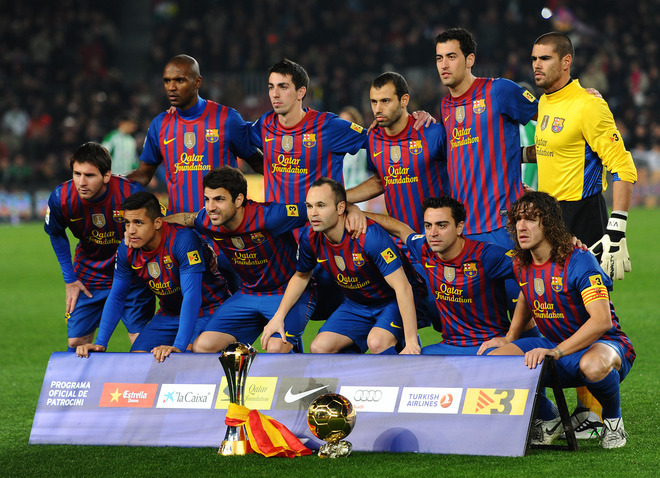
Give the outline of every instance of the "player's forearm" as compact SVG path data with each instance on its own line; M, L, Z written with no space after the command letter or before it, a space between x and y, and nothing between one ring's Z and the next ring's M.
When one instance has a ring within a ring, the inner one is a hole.
M312 277L313 271L307 272L303 272L297 271L291 278L288 283L279 306L274 316L276 318L284 318L302 295Z
M360 184L346 191L347 197L347 201L353 203L358 203L372 199L382 194L384 190L378 176L374 175L369 178Z
M406 240L410 234L414 234L416 232L406 224L390 216L373 212L365 211L365 215L369 218L373 220L386 230L389 234L399 238L405 243Z
M69 284L78 280L75 274L72 262L70 246L67 236L49 235L52 246L60 265L63 277L65 283Z
M256 173L263 175L264 171L264 165L263 154L261 150L257 148L257 152L248 158L247 157L246 161L254 171Z
M632 183L622 180L613 182L613 204L612 211L628 211L631 203L634 186Z
M408 283L408 287L401 287L396 292L397 301L401 315L406 343L413 343L417 342L417 335L418 331L417 326L417 321L416 310L414 300L414 295L412 289Z
M140 162L138 168L131 172L126 175L127 178L142 185L143 186L147 186L155 173L157 166L150 165L141 161Z
M517 340L528 327L528 325L532 319L532 315L524 298L524 296L521 291L518 298L509 329L506 335L506 339L510 342Z
M112 289L104 305L101 319L99 324L99 328L95 344L101 345L107 349L108 342L118 323L123 313L125 302L130 286L130 280L125 280L116 276L113 279Z
M603 336L612 326L611 314L609 306L609 300L603 299L591 302L586 307L590 317L575 333L557 345L564 356L584 349L588 347Z
M177 213L168 215L162 218L166 222L176 224L188 227L193 229L197 213L184 212L182 213Z
M173 346L182 351L185 351L191 341L197 319L199 316L202 303L201 291L202 279L202 272L192 272L190 273L181 273L180 277L183 300L181 305L179 326Z

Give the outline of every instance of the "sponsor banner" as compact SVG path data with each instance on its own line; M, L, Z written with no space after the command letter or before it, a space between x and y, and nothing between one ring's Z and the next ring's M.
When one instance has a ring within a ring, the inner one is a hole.
M524 456L541 367L529 371L521 357L324 355L299 354L258 354L251 367L245 389L246 405L280 421L312 449L324 444L309 432L306 419L308 405L318 396L332 392L342 393L352 402L357 412L356 426L348 438L356 451L374 451L513 456ZM227 405L226 378L215 354L173 354L162 363L156 362L151 354L92 353L89 359L80 359L74 354L57 352L50 357L30 437L31 444L61 444L218 447L226 431L225 418Z

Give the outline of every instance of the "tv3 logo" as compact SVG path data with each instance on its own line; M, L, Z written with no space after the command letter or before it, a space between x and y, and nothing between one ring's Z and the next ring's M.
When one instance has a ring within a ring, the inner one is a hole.
M529 389L493 389L467 388L462 414L482 414L519 415L523 414L529 393Z

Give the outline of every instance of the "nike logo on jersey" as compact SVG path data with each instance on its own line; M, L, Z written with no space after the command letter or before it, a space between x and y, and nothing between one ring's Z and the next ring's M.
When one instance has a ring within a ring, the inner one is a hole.
M80 218L71 218L70 221L73 222L79 221L83 219L82 217Z
M448 115L448 116L444 118L444 122L447 122L451 115Z
M390 325L391 327L399 329L402 329L402 327L397 325L393 322L391 322Z
M523 287L529 283L527 282L523 282L525 283L519 283L519 286L522 287Z
M267 138L263 141L265 142L266 142L266 143L274 140L276 138Z
M383 151L380 151L376 153L372 156L375 157L376 157L380 155Z
M425 267L428 268L433 268L437 267L434 265L430 265L432 264L425 263Z
M131 265L132 268L137 270L142 268L142 266L136 266L132 264Z
M321 390L328 387L325 385L315 389L309 390L303 392L297 393L292 393L292 386L288 389L283 400L287 403L292 403L300 400Z
M167 145L176 139L177 138L172 138L168 140L164 140L164 145Z
M317 259L317 263L322 263L328 261L328 259Z

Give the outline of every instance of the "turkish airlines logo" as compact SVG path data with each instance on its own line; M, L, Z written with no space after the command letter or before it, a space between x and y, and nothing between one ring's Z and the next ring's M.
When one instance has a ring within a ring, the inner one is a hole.
M357 412L381 412L390 413L394 412L398 395L399 387L384 387L362 386L342 386L339 393L343 395L350 400Z
M401 413L423 413L446 414L457 414L459 411L459 407L463 392L462 388L413 387L404 387L403 389L398 411Z

